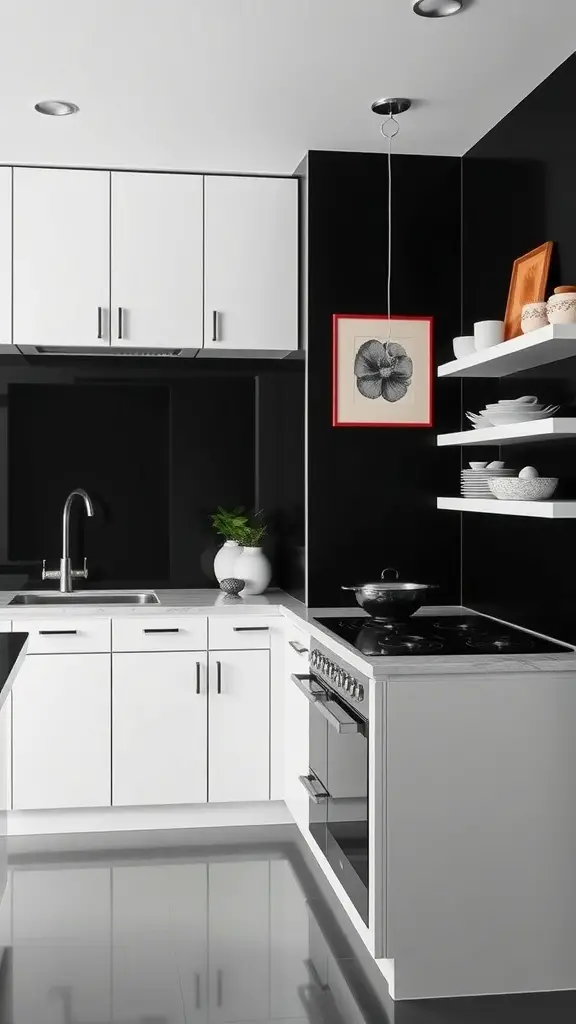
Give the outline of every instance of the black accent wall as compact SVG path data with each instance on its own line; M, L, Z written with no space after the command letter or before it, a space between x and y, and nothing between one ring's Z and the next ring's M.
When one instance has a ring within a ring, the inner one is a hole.
M464 228L463 295L466 334L476 319L503 318L513 259L549 239L557 242L548 293L559 283L576 284L576 137L573 128L576 117L576 56L572 56L477 144L463 159L463 224ZM576 644L576 522L470 514L463 515L463 602L480 610ZM576 415L576 354L575 358L496 382L464 381L464 407L475 410L494 398L536 394L543 400L562 402L564 415ZM559 497L576 496L576 448L574 443L553 442L502 448L501 457L514 466L535 465L542 475L560 476ZM482 458L476 449L469 457ZM456 514L445 513L456 521Z
M452 516L436 510L436 497L459 481L460 453L455 450L438 452L435 432L448 430L460 416L460 394L445 383L437 382L435 401L436 428L332 428L332 314L337 313L382 314L386 313L387 240L387 163L384 155L312 151L300 171L307 180L308 266L306 285L308 350L308 603L312 606L353 604L354 597L341 591L341 584L377 578L382 568L396 565L404 578L440 584L437 602L460 603L460 528ZM461 160L454 158L406 156L393 156L394 210L392 312L398 315L434 316L436 362L450 359L452 338L460 329L461 220Z
M61 512L66 495L73 487L84 486L96 504L96 517L87 521L79 506L72 514L72 549L76 565L86 554L90 572L89 586L215 587L211 569L217 542L209 526L209 514L219 504L265 510L271 533L266 543L276 573L273 582L299 597L303 595L304 491L304 361L118 359L7 357L0 360L0 587L38 586L42 557L56 567L61 553Z

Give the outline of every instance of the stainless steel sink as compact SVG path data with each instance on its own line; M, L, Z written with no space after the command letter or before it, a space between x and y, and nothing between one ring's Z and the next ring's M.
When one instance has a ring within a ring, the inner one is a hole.
M116 593L112 591L86 591L67 594L58 592L30 592L17 594L8 604L13 605L41 606L52 605L90 605L94 606L109 605L137 606L161 603L154 592L135 593Z

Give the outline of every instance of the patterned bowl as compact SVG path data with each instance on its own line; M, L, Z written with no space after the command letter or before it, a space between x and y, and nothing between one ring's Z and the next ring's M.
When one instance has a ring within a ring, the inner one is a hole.
M237 578L227 578L220 581L220 588L224 593L235 596L239 595L245 586L245 581Z
M531 501L544 500L552 497L558 485L558 478L538 477L534 479L522 479L518 477L500 477L488 479L490 489L496 498L503 500L512 500Z

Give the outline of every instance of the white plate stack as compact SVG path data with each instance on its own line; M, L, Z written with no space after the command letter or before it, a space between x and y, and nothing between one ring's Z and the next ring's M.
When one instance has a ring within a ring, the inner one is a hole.
M559 405L550 405L546 406L538 402L536 396L526 396L513 400L501 400L496 403L487 404L485 408L478 413L467 412L466 415L476 429L493 426L501 426L526 422L534 422L554 416L559 411Z
M490 489L489 482L490 479L501 477L516 477L518 474L516 469L504 467L502 468L464 469L461 472L461 496L468 498L489 498L494 499L494 495Z

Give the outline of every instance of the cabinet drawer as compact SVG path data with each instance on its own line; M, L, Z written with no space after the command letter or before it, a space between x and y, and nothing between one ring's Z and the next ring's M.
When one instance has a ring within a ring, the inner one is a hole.
M209 620L209 646L211 650L258 649L269 649L273 622L269 617L240 616L236 618L224 616L211 616Z
M28 654L101 653L109 652L111 648L110 627L110 619L106 618L85 619L61 616L63 617L43 620L18 618L16 623L18 632L27 632L29 636Z
M158 616L150 615L145 617L115 618L112 625L113 650L117 652L200 650L204 652L207 648L207 618L203 616Z

